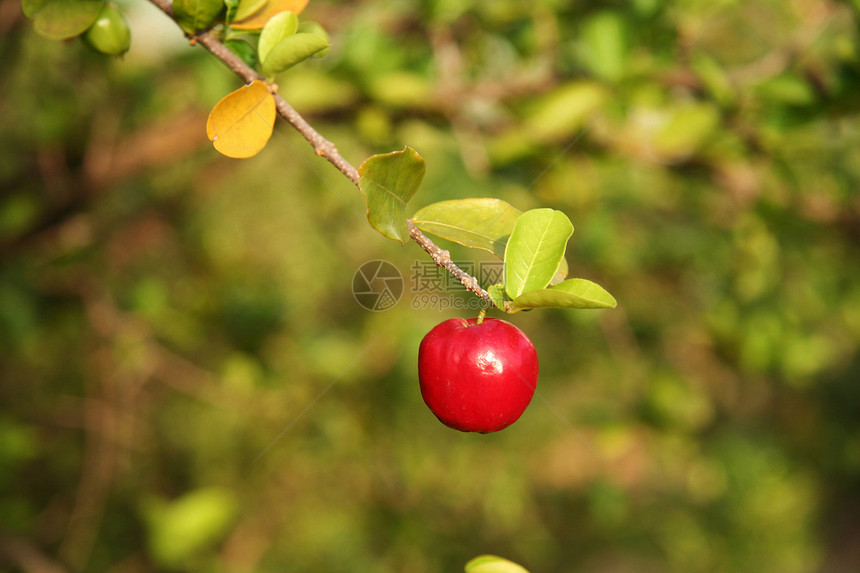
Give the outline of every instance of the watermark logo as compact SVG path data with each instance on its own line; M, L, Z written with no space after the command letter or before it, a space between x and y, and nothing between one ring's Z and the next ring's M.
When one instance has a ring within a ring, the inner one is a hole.
M395 306L402 297L407 287L412 293L411 305L413 309L458 310L480 310L485 305L482 300L466 293L462 284L448 272L439 268L431 261L415 261L410 270L408 287L402 274L392 263L382 260L373 260L365 263L358 268L353 279L353 293L356 301L364 308L373 311L385 311ZM457 261L456 264L464 271L478 279L480 284L496 284L503 280L503 265L501 261Z
M437 267L432 261L421 260L414 263L411 268L410 285L413 296L411 305L413 309L431 309L439 311L451 310L477 311L485 306L484 301L470 294L466 294L463 286L456 278L446 271ZM477 279L481 285L495 284L503 280L503 265L501 261L454 261L459 268Z
M374 260L362 264L356 271L353 278L352 289L355 300L365 309L377 312L388 310L395 306L402 296L404 289L404 280L399 270L392 263L382 260Z

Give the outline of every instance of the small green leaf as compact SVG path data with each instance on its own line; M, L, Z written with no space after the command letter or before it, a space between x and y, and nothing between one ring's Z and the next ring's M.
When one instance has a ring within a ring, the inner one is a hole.
M34 15L34 28L40 35L52 39L65 39L77 36L86 31L96 21L104 6L104 0L49 0L40 7ZM28 6L27 11L33 10L33 6Z
M522 145L526 142L533 143L546 143L565 140L575 133L580 133L586 123L594 117L610 98L607 88L600 83L587 81L576 81L558 87L535 101L524 122L523 142L510 141L511 145Z
M498 309L507 311L506 310L505 302L509 300L506 295L504 283L498 283L488 287L487 291L493 303Z
M413 149L407 147L402 151L372 156L361 165L359 171L360 178L359 186L367 204L367 216L369 224L386 237L404 244L408 239L409 234L405 210L406 203L412 198L423 180L426 168L424 159Z
M202 549L215 543L229 528L236 516L238 507L236 496L232 491L221 488L213 487L197 489L171 502L156 498L145 499L141 507L148 531L148 541L151 554L160 565L171 569L180 568L184 561Z
M443 201L429 205L416 212L412 219L413 223L421 230L468 247L487 250L503 258L507 241L521 212L503 200L491 198L473 198L469 199Z
M505 252L504 275L507 293L513 300L524 293L546 287L553 278L563 258L567 242L574 230L572 223L564 213L551 209L546 208L527 211L518 218L507 244Z
M322 25L313 21L305 21L300 24L298 28L298 33L309 33L314 34L320 37L330 44L330 38L328 33ZM315 58L322 58L329 52L329 48L326 48L312 55Z
M427 108L433 104L433 93L434 85L425 75L415 72L402 70L374 74L367 78L368 83L367 89L372 98L382 104L395 107Z
M258 56L258 52L250 42L244 38L240 37L228 39L223 41L224 45L250 67L255 68L259 62Z
M283 39L268 51L267 58L263 59L262 70L265 75L272 76L283 71L325 49L329 47L330 43L316 34L306 33L298 33Z
M199 31L208 29L225 6L222 0L173 0L173 9L174 15L181 28L188 34L193 34Z
M720 125L720 113L715 106L703 103L677 106L672 109L668 121L655 138L653 142L655 149L661 156L675 158L690 155L703 145L707 139L713 135Z
M471 560L466 564L465 569L466 573L530 573L525 568L509 560L492 555L481 555Z
M260 10L261 10L268 0L239 0L235 13L230 21L240 21L246 19Z
M591 309L614 308L617 304L615 298L597 284L584 279L569 279L553 287L531 291L514 298L511 304L515 309L540 308Z
M21 5L23 14L28 18L33 19L34 17L50 0L22 0Z
M270 51L282 40L295 34L298 28L298 18L292 11L286 11L272 17L263 28L259 38L258 49L258 53L260 61L265 61Z
M597 13L585 22L581 35L583 43L583 63L599 78L613 82L622 79L628 66L631 43L631 30L623 15L618 12L606 11Z

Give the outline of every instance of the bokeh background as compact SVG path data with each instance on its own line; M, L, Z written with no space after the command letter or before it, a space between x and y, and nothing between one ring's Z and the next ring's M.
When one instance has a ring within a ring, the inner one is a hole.
M534 311L509 317L535 342L541 362L540 393L518 423L495 435L460 434L441 425L424 406L418 390L416 363L419 340L436 322L474 313L413 304L412 265L429 260L417 246L388 242L367 225L359 192L282 121L265 151L250 160L227 160L212 149L203 129L209 108L241 83L201 48L191 48L171 22L144 1L121 3L133 25L133 48L122 61L100 57L78 42L52 42L36 36L15 0L1 0L0 11L0 568L4 571L449 572L481 552L503 555L537 572L857 572L860 568L860 51L857 1L818 0L452 1L312 1L303 16L323 23L334 39L330 55L280 75L280 90L352 163L410 144L427 160L427 178L408 211L449 198L501 197L521 209L551 207L565 211L577 227L566 254L572 274L603 284L620 302L612 311ZM357 267L380 258L402 271L407 289L394 309L375 313L359 307L350 290ZM443 299L465 305L465 294L445 292ZM482 256L453 248L460 261Z

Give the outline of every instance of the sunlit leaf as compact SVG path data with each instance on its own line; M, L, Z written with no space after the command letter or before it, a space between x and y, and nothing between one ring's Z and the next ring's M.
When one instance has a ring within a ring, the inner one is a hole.
M426 168L424 159L413 149L407 147L402 151L372 156L361 165L359 170L360 178L359 186L367 204L367 217L369 222L375 229L386 237L404 244L408 239L409 235L405 209L406 204L414 195L423 180Z
M382 74L375 74L370 78L371 82L368 86L368 90L375 99L387 105L399 107L411 107L422 108L432 104L433 83L421 73L400 70Z
M697 104L681 106L672 111L669 121L657 135L654 140L656 151L662 156L676 157L689 155L696 151L715 131L719 127L720 115L716 107L710 104Z
M771 105L778 104L783 104L795 106L804 106L813 104L817 98L813 84L799 73L785 73L769 78L756 86L755 91L759 98Z
M413 223L424 232L470 247L490 251L503 260L507 241L521 212L503 200L492 198L472 198L468 199L444 201L432 204L419 210L412 218ZM568 276L568 262L563 258L549 284L561 283Z
M322 25L313 21L306 21L301 23L298 28L298 33L305 33L314 34L325 40L330 46L330 37L328 33ZM328 47L313 54L313 58L322 58L328 53L329 49Z
M610 96L604 87L594 82L575 82L560 87L538 100L525 120L525 133L534 142L550 142L567 138L582 129L586 124L600 109Z
M264 148L272 133L276 114L274 98L262 81L256 81L233 92L218 102L210 114L207 123L207 135L217 150L228 157L240 158L251 157Z
M173 0L173 7L174 16L182 29L189 34L208 29L224 7L223 0Z
M263 8L266 4L268 0L239 0L238 5L231 21L240 21L248 18Z
M516 309L539 308L593 309L608 308L613 308L617 305L615 298L597 284L584 279L570 279L550 288L530 291L515 297L511 304Z
M149 545L152 556L162 565L172 568L179 566L186 559L205 546L215 543L225 532L235 517L237 506L235 494L225 489L212 487L195 490L171 502L158 499L151 499L144 502L142 509L148 528Z
M279 83L279 93L296 108L310 114L331 112L335 110L344 110L353 106L360 96L355 84L343 78L339 78L331 74L310 68L305 67L296 71L291 81Z
M259 38L258 49L258 53L260 61L265 61L270 51L282 40L296 33L298 26L298 19L295 13L290 11L286 11L272 17L263 28Z
M305 33L298 33L283 39L269 50L266 58L262 62L262 72L268 76L272 76L283 71L300 62L329 47L328 41L315 34Z
M630 29L621 13L612 11L604 11L592 16L585 22L582 32L582 40L584 45L583 54L584 62L595 75L605 80L616 81L622 79L628 64L631 41L630 36Z
M101 12L104 5L104 0L50 0L37 9L38 4L31 4L26 7L27 11L37 10L34 14L34 28L40 35L52 39L65 39L77 36L86 31L95 21Z
M505 250L504 274L507 293L514 300L523 293L546 287L553 278L562 261L567 242L574 230L572 223L564 213L551 209L546 208L530 210L524 213L517 219Z
M706 52L696 52L693 56L690 63L693 71L695 72L710 96L719 103L723 105L730 105L736 100L737 96L735 89L726 71L720 64L716 58Z
M28 18L32 19L50 0L21 0L21 6L23 14Z
M510 299L507 298L505 290L504 283L498 283L488 287L487 291L494 305L501 310L505 310L505 302Z
M262 29L269 20L275 15L286 11L290 11L298 15L303 11L309 0L269 0L262 8L241 19L237 16L236 20L231 25L232 28L238 30L257 30ZM240 4L240 12L242 7Z
M503 200L492 198L472 198L468 199L442 201L429 205L419 210L412 218L413 223L423 231L468 247L487 250L503 258L507 241L521 212Z
M530 573L525 568L509 560L492 555L481 555L471 560L466 564L465 569L466 573Z

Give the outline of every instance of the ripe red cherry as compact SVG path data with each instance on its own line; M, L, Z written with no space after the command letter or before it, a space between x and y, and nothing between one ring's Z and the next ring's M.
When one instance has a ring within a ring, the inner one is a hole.
M538 375L538 360L534 346L524 333L513 325L503 320L487 318L478 324L476 319L454 318L441 323L432 329L421 342L418 359L420 388L424 401L441 422L450 427L461 431L486 433L501 430L517 420L528 405L535 391Z

